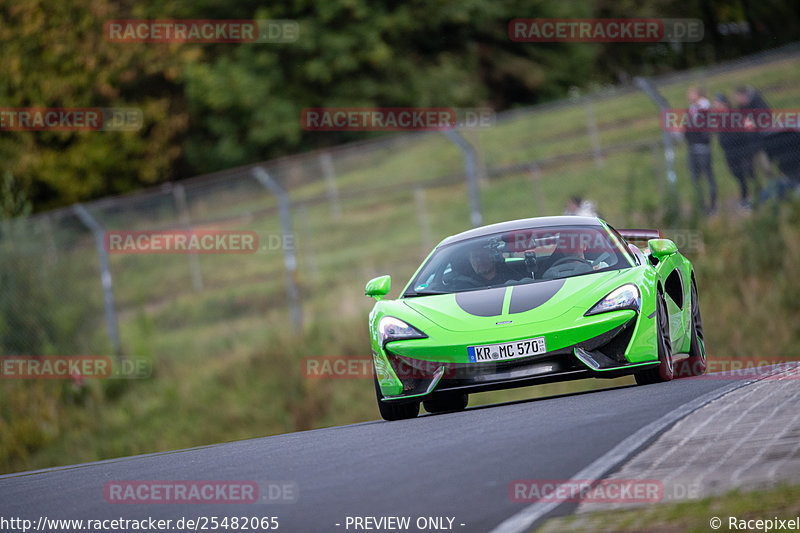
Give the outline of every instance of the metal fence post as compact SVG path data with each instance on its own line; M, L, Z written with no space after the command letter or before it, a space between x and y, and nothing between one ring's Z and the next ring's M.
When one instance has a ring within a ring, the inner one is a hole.
M537 200L539 212L536 216L543 216L547 215L544 195L541 184L542 174L540 166L534 161L529 164L528 170L533 185L534 195Z
M664 154L666 165L666 174L668 181L672 184L676 183L674 139L671 134L662 128L662 137L664 145ZM669 109L669 104L666 99L649 80L643 77L636 77L634 80L637 86L647 94L661 110Z
M261 167L254 167L251 172L254 178L277 197L279 205L279 215L282 232L282 246L286 271L286 282L292 322L294 329L299 332L302 327L302 312L300 306L299 293L296 283L296 271L297 265L292 227L289 197L285 190ZM291 246L286 245L287 236L292 238Z
M677 179L675 168L675 140L672 133L668 132L662 127L662 140L664 147L664 155L666 174L668 185L668 189L666 202L661 214L662 223L673 224L680 218L680 210L678 192L676 183ZM669 104L667 100L649 80L643 77L636 77L634 80L637 86L647 94L655 103L661 111L669 108Z
M85 208L82 204L79 203L72 206L72 210L82 223L91 230L94 236L99 259L99 263L101 274L101 280L104 296L105 317L107 326L108 334L117 357L122 356L122 351L119 333L117 317L114 304L112 278L108 254L104 242L105 230L99 223Z
M57 261L58 251L55 240L52 219L51 215L45 214L41 220L41 226L43 227L46 240L46 244L48 263L52 265Z
M665 198L666 191L665 190L665 182L663 178L663 160L660 154L660 143L654 142L651 147L654 164L655 176L655 183L657 192L659 198ZM657 220L663 220L664 214L664 207L663 202L659 202L656 209Z
M425 191L424 187L416 186L414 192L417 215L421 233L421 243L423 251L423 257L429 253L432 246L432 240L430 224L427 207Z
M596 117L594 109L593 103L589 98L585 98L584 102L587 120L587 128L592 148L594 160L596 168L602 168L604 162L602 156L602 149L600 144Z
M328 152L323 152L320 156L320 163L326 184L328 197L331 210L333 217L338 220L341 216L341 208L338 189L335 177L335 172L332 155Z
M177 206L180 222L184 229L189 233L192 229L188 209L184 187L180 184L175 184L172 188L173 197ZM192 278L193 286L196 291L202 291L204 287L197 253L192 252L188 254Z
M456 144L463 152L465 164L465 173L468 189L470 208L470 219L473 227L481 226L482 222L482 216L480 206L480 198L476 155L474 149L471 145L460 133L453 129L444 131L448 138Z
M308 267L314 280L319 282L320 276L319 267L317 262L312 240L312 233L309 222L308 210L305 205L301 205L298 209L298 214L300 219L304 242L303 247L305 251L306 261L308 263Z

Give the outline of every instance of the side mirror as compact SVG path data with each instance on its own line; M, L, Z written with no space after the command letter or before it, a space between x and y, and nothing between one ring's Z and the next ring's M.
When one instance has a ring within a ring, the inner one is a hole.
M366 285L365 290L365 295L375 298L376 301L380 301L389 291L391 287L391 276L385 275L370 280Z
M653 256L660 260L677 252L677 246L672 240L666 239L650 239L648 242L648 246Z

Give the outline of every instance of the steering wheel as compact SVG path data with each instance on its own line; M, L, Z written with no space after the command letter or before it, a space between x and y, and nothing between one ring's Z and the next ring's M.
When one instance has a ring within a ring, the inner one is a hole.
M584 263L591 266L592 262L588 260L582 258L574 257L564 257L554 262L548 269L548 270L553 268L563 263L568 262L579 262Z
M450 288L457 288L461 289L466 288L476 288L482 285L480 281L470 276L464 274L456 273L456 274L445 279L443 279L443 286Z
M612 254L609 252L604 252L597 258L592 262L595 264L599 264L603 262L612 257Z

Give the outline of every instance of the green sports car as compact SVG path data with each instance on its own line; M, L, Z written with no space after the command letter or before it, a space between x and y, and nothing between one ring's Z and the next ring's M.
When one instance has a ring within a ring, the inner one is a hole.
M523 219L476 228L444 239L427 257L396 300L383 299L390 289L391 277L383 275L368 282L365 293L378 300L369 316L377 400L382 417L390 421L418 416L421 401L429 413L464 410L469 393L571 379L614 377L632 374L640 385L668 381L675 376L701 375L707 370L696 282L692 265L670 240L660 238L659 230L616 230L600 218L566 216ZM632 243L639 241L647 241L645 252Z

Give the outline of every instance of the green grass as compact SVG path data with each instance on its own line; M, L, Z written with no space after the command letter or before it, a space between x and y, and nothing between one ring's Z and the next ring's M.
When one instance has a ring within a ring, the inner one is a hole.
M783 531L797 531L800 527L796 520L800 513L800 485L782 485L767 490L747 491L734 490L721 495L707 497L700 500L680 503L639 506L634 509L597 512L552 519L536 530L539 533L553 533L566 531L579 532L617 532L621 533L650 532L656 533L669 532L706 533L713 530L710 525L711 518L720 518L722 525L716 531L735 531L747 528L729 527L729 517L739 520L795 520L794 527ZM779 530L776 523L772 530Z
M435 180L464 171L461 153L441 134L416 135L394 145L336 159L337 181L342 199L342 217L335 220L327 203L313 201L326 193L315 159L298 169L276 168L273 173L287 184L294 206L304 205L305 221L294 211L298 261L297 282L301 293L305 326L301 334L290 330L282 253L273 250L251 255L201 255L198 259L205 289L193 290L187 256L111 256L114 290L125 353L153 361L152 378L121 384L93 382L76 392L69 383L3 382L0 387L0 473L177 448L374 419L378 417L372 386L367 380L311 381L300 375L300 359L320 355L370 355L366 318L373 302L363 296L364 283L374 275L392 274L394 298L427 252L422 245L413 187L424 186L433 242L469 227L466 188L459 178L443 185ZM719 356L749 355L753 352L800 356L800 335L792 325L800 322L800 293L790 274L800 271L800 208L787 206L776 215L767 209L748 220L732 209L738 190L717 149L714 160L723 204L719 218L706 223L692 219L693 192L685 166L685 147L680 145L676 153L677 187L683 210L677 228L702 231L706 250L688 252L697 267L708 347ZM664 152L645 149L609 153L598 167L592 158L568 157L556 164L544 165L536 177L525 171L490 180L481 190L484 223L560 213L570 195L581 194L596 201L606 219L617 226L661 226L665 210ZM550 108L502 122L494 128L466 133L490 168L590 151L584 103ZM58 231L53 240L73 244L59 248L56 263L67 267L70 292L63 293L60 279L52 278L50 289L66 310L84 306L88 322L74 325L81 346L51 345L49 353L107 353L95 244L77 224ZM275 199L247 178L186 191L193 223L219 218L213 227L257 231L263 240L281 231L277 215ZM594 102L601 146L660 139L657 108L640 92L604 96ZM756 81L772 105L789 107L800 98L799 58L754 66L704 79L713 91ZM133 205L99 210L97 215L109 229L142 229L178 224L171 196L142 195ZM471 406L631 383L627 380L587 381L474 395ZM682 107L687 81L661 88L675 107ZM55 304L42 311L58 315L63 309ZM788 252L776 263L774 249Z

